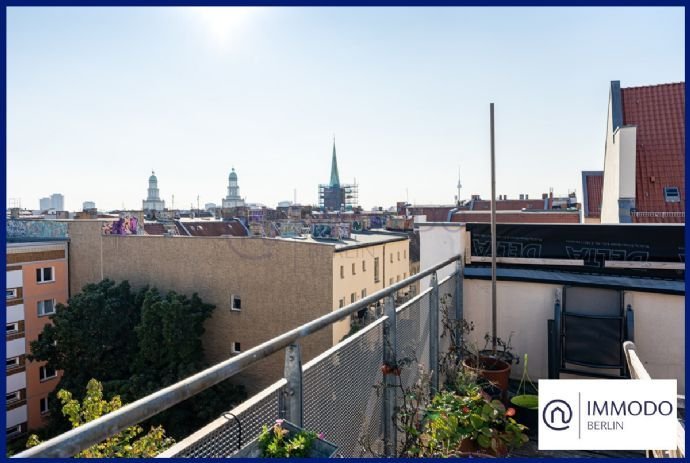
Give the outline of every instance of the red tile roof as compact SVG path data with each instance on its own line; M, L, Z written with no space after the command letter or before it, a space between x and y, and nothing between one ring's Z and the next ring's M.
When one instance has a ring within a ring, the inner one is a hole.
M603 194L603 171L596 173L588 173L585 177L585 183L587 202L587 207L584 211L585 217L600 217L601 213L601 206Z
M635 208L642 213L673 213L654 216L632 214L634 222L684 222L684 214L679 214L685 210L685 82L652 86L625 88L621 89L623 114L623 125L637 125L636 190ZM672 203L665 202L664 187L678 187L681 193L680 202Z

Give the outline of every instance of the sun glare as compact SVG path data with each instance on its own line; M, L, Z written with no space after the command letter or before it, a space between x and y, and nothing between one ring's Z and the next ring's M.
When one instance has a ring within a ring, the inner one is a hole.
M234 37L238 35L247 24L249 18L256 13L257 9L248 7L192 7L188 9L194 17L198 19L209 35L210 38L218 45L223 47L229 45Z

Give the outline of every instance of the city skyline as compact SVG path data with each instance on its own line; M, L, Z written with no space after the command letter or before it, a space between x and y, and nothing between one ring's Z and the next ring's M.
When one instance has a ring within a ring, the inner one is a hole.
M488 103L496 103L497 195L538 197L552 186L556 195L575 189L581 199L581 170L602 170L609 82L618 79L626 87L684 81L684 17L682 8L219 8L8 8L7 95L8 99L7 198L20 198L22 207L36 209L42 197L57 192L65 196L65 209L78 210L84 201L94 201L100 210L138 209L146 196L147 177L155 169L162 199L178 208L216 203L226 196L228 175L234 166L246 202L273 206L296 195L301 204L317 204L318 185L329 180L333 133L336 137L340 178L345 183L357 182L362 208L393 206L396 201L451 204L456 193L460 166L463 200L474 194L490 197Z

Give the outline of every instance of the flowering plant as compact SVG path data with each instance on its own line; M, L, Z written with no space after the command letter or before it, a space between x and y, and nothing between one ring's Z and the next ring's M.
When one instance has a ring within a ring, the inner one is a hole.
M324 439L323 433L318 433L302 430L298 433L290 434L289 430L283 427L284 420L278 419L275 424L271 427L264 425L258 439L259 444L263 457L272 458L302 458L307 457L314 441L317 439Z

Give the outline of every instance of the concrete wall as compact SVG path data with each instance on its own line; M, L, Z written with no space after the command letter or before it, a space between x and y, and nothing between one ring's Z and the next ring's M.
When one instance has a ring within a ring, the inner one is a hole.
M458 223L422 223L418 225L418 230L420 241L420 272L430 267L461 252L464 254L465 240L465 225ZM455 269L455 265L450 265L439 271L438 276L439 281L452 273ZM421 280L420 291L424 291L430 285L430 277L426 277Z
M70 223L70 253L73 291L104 277L118 281L127 280L135 287L154 285L162 291L172 290L189 295L196 291L204 301L217 305L212 317L207 323L203 340L206 356L210 363L216 363L232 356L233 343L238 342L244 351L326 313L333 305L332 288L333 251L331 246L271 239L251 238L132 236L101 236L99 225L93 221L79 221ZM279 352L239 374L235 381L246 385L252 394L282 377L284 356ZM327 328L305 339L302 343L303 363L332 346L332 330ZM230 309L231 295L240 295L242 308L239 312Z

